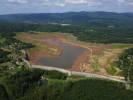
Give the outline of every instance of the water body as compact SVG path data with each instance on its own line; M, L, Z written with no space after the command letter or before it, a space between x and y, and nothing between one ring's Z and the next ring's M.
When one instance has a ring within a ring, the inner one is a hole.
M71 45L71 44L64 43L58 40L48 40L49 43L54 44L58 46L62 49L62 53L58 56L54 57L43 57L39 59L40 64L47 66L52 66L60 68L65 68L63 69L71 68L75 61L86 49L84 48L79 47Z

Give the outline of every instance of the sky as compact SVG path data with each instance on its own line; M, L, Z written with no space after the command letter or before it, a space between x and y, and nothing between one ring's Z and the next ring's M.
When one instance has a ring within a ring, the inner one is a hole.
M117 12L133 12L133 0L0 0L0 14L6 14L23 13L57 13L73 11L75 12L84 11L100 11Z

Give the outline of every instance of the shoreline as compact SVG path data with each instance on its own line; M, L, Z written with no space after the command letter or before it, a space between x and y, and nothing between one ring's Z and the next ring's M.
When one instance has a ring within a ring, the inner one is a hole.
M77 47L86 49L86 50L82 52L84 53L82 53L76 58L71 66L65 69L76 71L80 71L84 69L81 68L81 63L83 63L87 62L88 58L90 55L90 49L86 48L88 47L85 48L85 46L81 46L80 44L76 44L68 41L65 39L60 39L61 42L68 44L76 48ZM55 57L56 57L60 56L62 52L63 52L61 48L60 48L59 52L61 50L60 54L58 55L50 55L46 53L37 52L35 53L37 54L33 53L34 55L30 58L34 58L32 59L31 60L30 62L33 64L39 64L40 66L41 62L40 64L39 59L42 57L52 57L50 58ZM36 54L38 57L37 56L35 60L35 58Z

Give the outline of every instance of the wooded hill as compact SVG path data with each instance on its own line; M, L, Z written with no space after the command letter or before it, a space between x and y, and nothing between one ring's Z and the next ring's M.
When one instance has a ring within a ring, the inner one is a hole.
M78 25L76 24L85 25L97 25L95 26L100 25L100 26L115 25L127 25L132 24L133 26L133 13L121 13L105 12L69 12L65 13L48 13L32 14L18 14L2 15L0 16L0 20L4 21L17 22L34 23L49 24L51 23L56 24L60 24L62 23L67 24Z

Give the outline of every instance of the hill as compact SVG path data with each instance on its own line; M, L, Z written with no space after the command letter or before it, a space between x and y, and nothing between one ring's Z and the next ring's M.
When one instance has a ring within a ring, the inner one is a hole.
M102 25L109 25L114 24L118 25L123 24L130 24L128 23L132 24L133 22L133 13L121 13L105 12L69 12L65 13L47 13L31 14L18 14L2 15L0 16L0 20L3 20L13 22L17 22L34 23L39 23L43 24L46 23L44 24L53 23L61 23L72 24L76 24L93 25L97 25L95 24Z

